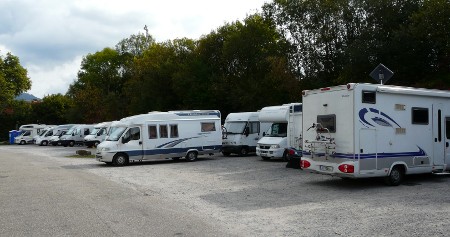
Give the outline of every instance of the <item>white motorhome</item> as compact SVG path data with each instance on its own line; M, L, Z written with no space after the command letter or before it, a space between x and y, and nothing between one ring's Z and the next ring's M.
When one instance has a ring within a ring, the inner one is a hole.
M256 145L258 141L262 136L263 132L267 131L270 128L271 124L270 122L259 122L259 112L243 112L239 113L231 113L226 117L223 129L222 140L222 152L226 157L233 153L241 155L246 155L250 152L256 152Z
M97 147L97 145L101 143L105 138L112 122L103 122L95 125L90 134L84 137L84 146L85 144L88 148L93 147Z
M303 125L305 129L303 133L304 149L301 165L303 169L318 173L339 176L345 178L384 177L389 185L398 185L406 174L441 172L450 170L450 92L446 91L422 89L385 85L349 83L350 84L307 91L303 91Z
M220 152L222 143L221 136L221 115L219 110L192 110L188 111L153 112L124 118L114 125L115 127L107 139L97 146L96 159L101 162L112 163L119 166L124 165L131 161L154 160L169 158L178 159L183 156L189 161L193 161L197 159L197 155L206 154L210 154Z
M48 140L48 144L50 144L54 146L61 145L60 142L60 137L64 135L65 135L66 132L76 124L63 124L65 125L60 125L54 128L53 130L53 134Z
M34 143L33 138L41 132L41 130L46 128L48 126L44 124L26 124L28 125L24 125L20 126L19 130L21 133L19 136L15 137L14 142L14 143L22 145L29 143Z
M65 147L69 146L72 147L75 145L82 145L84 141L84 137L90 134L94 127L94 125L80 124L72 127L63 135L60 137L59 141L60 145L64 146Z
M54 125L50 125L50 126L41 131L41 133L37 136L34 137L34 143L37 145L43 146L47 146L49 142L48 140L52 135L53 137L53 131L56 126Z
M266 160L273 158L281 158L286 159L287 152L286 149L289 148L301 150L302 132L302 103L292 103L279 106L270 106L262 108L259 114L259 122L268 122L272 123L271 127L267 134L258 141L256 149L256 154Z

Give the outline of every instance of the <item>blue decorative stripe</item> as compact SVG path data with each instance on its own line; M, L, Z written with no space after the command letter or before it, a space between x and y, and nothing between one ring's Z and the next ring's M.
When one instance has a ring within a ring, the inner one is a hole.
M336 153L330 156L334 158L351 159L372 159L376 158L381 159L386 158L403 157L422 156L426 156L426 154L424 150L419 147L419 151L415 152L408 152L388 153L381 153L361 154L352 154ZM310 152L303 151L303 156L311 156ZM314 155L319 157L321 156L325 156L325 153L315 153Z
M159 155L174 154L187 152L189 150L199 150L197 151L213 150L220 151L222 146L220 145L211 146L205 146L182 148L173 148L167 149L163 148L159 149L143 150L132 150L124 151L129 157L138 156L142 157L143 156ZM115 153L117 152L113 152L111 153Z

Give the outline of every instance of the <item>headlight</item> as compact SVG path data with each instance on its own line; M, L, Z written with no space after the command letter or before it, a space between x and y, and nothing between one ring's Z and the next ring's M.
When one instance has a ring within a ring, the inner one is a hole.
M260 144L257 144L256 147L259 148L260 148Z
M278 145L271 145L270 149L277 149L281 147Z
M102 148L101 147L101 151L110 151L110 148L106 147Z

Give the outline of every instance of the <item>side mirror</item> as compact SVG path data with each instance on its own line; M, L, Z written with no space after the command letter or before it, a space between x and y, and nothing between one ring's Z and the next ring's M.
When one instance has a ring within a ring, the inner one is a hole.
M130 141L130 137L128 137L124 136L123 138L122 136L122 143L125 144L129 142Z
M266 136L266 133L264 131L262 135L265 136Z
M247 136L249 135L249 129L247 126L244 130L244 135Z

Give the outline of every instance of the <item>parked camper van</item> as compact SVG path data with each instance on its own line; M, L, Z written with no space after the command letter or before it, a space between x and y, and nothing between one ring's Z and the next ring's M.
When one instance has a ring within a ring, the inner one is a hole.
M351 83L346 85L307 91L303 91L303 101L304 151L301 163L303 169L318 173L351 178L378 177L385 177L386 182L391 185L398 185L406 174L441 172L450 170L450 92L444 91L412 88L395 86Z
M16 136L14 142L17 144L23 145L28 143L33 143L33 138L41 132L41 130L42 130L48 126L44 124L28 124L26 125L22 125L19 129L19 131L22 133L18 136Z
M281 158L286 159L287 152L286 148L301 150L302 118L302 103L293 103L289 104L285 104L280 106L274 106L264 107L259 114L259 122L268 122L272 123L270 130L258 141L256 149L256 154L266 160L273 158Z
M94 125L90 125L83 124L79 125L76 125L70 128L64 135L60 137L59 142L62 146L66 147L68 146L72 147L75 145L82 145L84 141L84 137L90 134L94 127Z
M222 140L222 152L226 157L233 153L241 155L246 155L250 152L256 152L256 145L258 141L262 136L263 132L267 131L270 127L271 123L269 122L265 122L261 123L259 120L259 112L243 112L239 113L231 113L226 117L223 129Z
M64 124L66 125L61 125L54 128L53 131L53 136L52 136L48 139L48 143L54 146L61 145L60 141L60 137L64 135L68 130L74 126L74 124Z
M85 145L89 148L94 146L95 147L102 142L105 138L107 134L107 132L112 122L104 122L95 125L90 134L84 137L84 145Z
M49 142L48 140L52 135L53 137L53 132L56 126L55 125L51 125L43 130L42 131L39 135L34 138L34 143L37 145L43 146L47 146Z
M197 155L206 154L211 154L219 152L222 144L221 137L221 115L219 111L215 110L193 110L187 111L151 112L147 114L142 114L121 119L118 123L115 123L115 128L105 141L98 145L96 155L96 159L101 162L112 163L119 166L124 165L131 161L154 160L169 158L177 159L184 156L188 161L193 161L197 159Z

